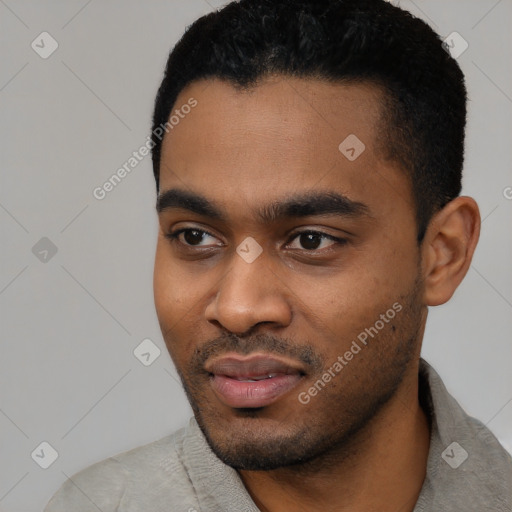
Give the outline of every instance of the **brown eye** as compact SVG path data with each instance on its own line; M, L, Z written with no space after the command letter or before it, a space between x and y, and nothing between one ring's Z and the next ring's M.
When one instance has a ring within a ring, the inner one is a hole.
M183 233L183 238L186 243L190 245L196 245L200 244L204 237L204 232L197 230L188 230L184 232Z
M186 247L203 247L220 246L222 245L216 237L208 232L200 229L192 228L184 228L173 232L165 234L165 237L175 244L177 242ZM211 243L213 239L213 243Z
M342 245L346 243L345 239L337 238L322 232L312 231L304 231L295 234L292 238L291 249L299 249L307 251L315 251L319 249L321 250L336 245Z
M309 250L313 250L317 249L320 245L322 241L322 236L318 234L312 233L302 233L299 238L300 243L303 248Z

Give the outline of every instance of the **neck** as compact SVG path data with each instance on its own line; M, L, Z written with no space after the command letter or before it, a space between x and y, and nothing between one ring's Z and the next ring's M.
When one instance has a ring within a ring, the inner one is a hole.
M427 417L420 405L418 398L418 380L419 360L410 369L397 393L366 427L351 439L349 446L345 445L306 465L282 468L271 471L240 471L240 477L261 512L283 512L291 510L313 512L378 510L382 512L393 511L409 512L413 510L425 478L429 447L430 435Z

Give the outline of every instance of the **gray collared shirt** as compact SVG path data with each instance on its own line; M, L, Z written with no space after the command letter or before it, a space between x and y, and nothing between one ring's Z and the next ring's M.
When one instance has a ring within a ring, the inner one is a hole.
M150 444L136 448L92 465L67 480L49 502L44 512L164 512L259 512L235 470L221 462L210 449L195 420L191 419L188 426L171 435ZM414 512L512 511L512 459L489 430L479 421L467 415L446 389L440 377L426 361L420 359L420 401L430 420L431 434L426 476Z

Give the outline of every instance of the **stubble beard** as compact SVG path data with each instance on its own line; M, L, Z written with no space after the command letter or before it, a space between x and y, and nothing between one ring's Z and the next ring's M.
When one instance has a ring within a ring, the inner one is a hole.
M315 368L313 383L331 364L314 352L313 345L297 347L267 335L239 340L235 337L221 338L206 344L206 350L192 360L184 372L177 368L196 420L214 454L224 463L238 470L267 471L285 467L298 472L316 471L320 467L324 470L340 462L340 458L348 459L356 455L373 420L395 395L403 382L404 376L418 352L418 337L422 327L422 307L419 300L420 288L417 282L412 291L400 299L403 309L397 316L400 321L392 322L356 356L366 358L360 374L351 374L352 389L346 390L341 379L354 360L337 376L340 386L335 394L329 384L307 405L300 405L295 392L286 398L287 409L278 419L270 417L264 409L237 409L230 420L221 414L213 399L204 392L209 387L208 376L199 370L209 355L235 349L244 354L256 349L273 353L284 353L298 358ZM278 403L268 407L279 407Z

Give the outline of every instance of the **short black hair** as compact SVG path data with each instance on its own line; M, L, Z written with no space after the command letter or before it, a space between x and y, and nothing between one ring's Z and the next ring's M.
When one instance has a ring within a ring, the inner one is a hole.
M169 55L164 77L157 94L153 119L152 149L153 169L158 192L162 138L154 135L156 130L167 122L179 93L191 82L209 78L219 78L245 89L255 86L265 77L276 74L304 78L313 78L335 83L372 83L384 90L382 138L381 144L385 157L396 161L409 175L415 203L419 243L433 214L460 194L463 162L467 95L462 71L457 63L444 48L441 39L425 22L384 0L241 0L200 18L191 25Z

